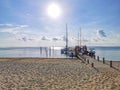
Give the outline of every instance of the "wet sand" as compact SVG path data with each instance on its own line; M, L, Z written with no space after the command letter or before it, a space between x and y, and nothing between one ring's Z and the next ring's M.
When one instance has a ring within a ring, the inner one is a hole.
M75 59L48 59L30 58L1 58L0 61L0 90L120 90L120 73L119 71L112 68L108 68L102 67L102 64L100 68L104 69L99 71L98 71L94 68L92 68L89 64L83 63L79 60ZM120 62L115 63L119 66L120 66Z

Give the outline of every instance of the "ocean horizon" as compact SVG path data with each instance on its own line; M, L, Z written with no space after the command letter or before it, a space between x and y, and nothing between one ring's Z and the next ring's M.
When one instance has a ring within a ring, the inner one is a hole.
M66 55L62 54L61 53L61 49L65 47L3 47L5 48L0 48L0 58L10 58L8 57L14 58L12 57L17 58L17 57L21 58L35 58L33 57L42 58L66 58ZM88 46L88 50L95 50L96 54L96 56L99 56L102 61L103 56L106 60L110 61L111 60L116 61L120 61L120 46Z

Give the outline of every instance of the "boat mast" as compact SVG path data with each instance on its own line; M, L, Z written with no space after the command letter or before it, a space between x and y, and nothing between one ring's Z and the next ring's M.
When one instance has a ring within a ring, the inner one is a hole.
M68 46L68 29L67 31L68 27L67 29L67 23L66 26L66 54L67 56Z
M78 32L78 46L80 46L80 32Z
M81 26L80 28L80 47L82 44L82 37L81 30Z

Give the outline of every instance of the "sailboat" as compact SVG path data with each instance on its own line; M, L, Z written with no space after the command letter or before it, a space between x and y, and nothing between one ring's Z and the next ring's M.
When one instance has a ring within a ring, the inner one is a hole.
M66 23L66 44L65 48L61 49L61 54L65 54L67 56L71 57L75 57L75 53L73 48L71 46L71 49L68 45L68 28Z

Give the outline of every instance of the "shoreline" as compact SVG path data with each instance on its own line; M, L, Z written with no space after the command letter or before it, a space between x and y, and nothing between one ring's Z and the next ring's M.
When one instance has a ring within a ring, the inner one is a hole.
M18 58L23 59L72 59L72 57L61 57L63 58L59 57L58 58L56 57L0 57L0 59L20 59ZM104 60L107 62L111 61L116 62L120 62L120 60ZM101 58L99 61L102 62ZM74 57L73 59L75 59Z
M0 62L14 62L12 61L16 62L14 61L19 62L23 62L21 61L28 62L32 62L45 61L50 61L48 62L53 61L57 61L61 60L59 61L69 60L74 61L75 60L82 61L76 58L46 58L32 57L33 58L29 57L30 58L26 57L21 57L23 58L15 57L16 58L10 57L7 58L5 57L6 58L2 57L1 59L0 57ZM113 67L118 68L120 71L120 61L112 61L112 63ZM111 64L109 63L111 62L106 60L105 62L106 63L102 65L108 65ZM98 61L102 64L104 62L102 60ZM96 59L96 61L97 61L97 60Z
M66 60L74 60L72 61L77 60L82 61L76 58L67 58L69 57L65 58L46 58L32 57L20 57L22 58L16 57L3 57L1 58L0 56L0 62L3 62L10 61L8 62L12 61L10 62L15 61L20 62L21 61L25 61L23 62L28 61L26 62L30 61L34 62L39 61L45 61L43 60L48 61L53 61ZM112 61L113 65L114 67L114 65L120 68L120 61ZM105 64L108 65L109 65L110 61L107 61L106 59ZM103 63L103 61L101 60L98 62ZM97 60L96 59L96 61L97 61Z
M19 58L17 57L13 58L9 57L11 58L0 58L0 62L3 61L3 62L6 61L12 61L10 62L15 61L19 61L24 60L29 61L27 60L33 61L37 61L35 60L39 61L37 60L42 61L46 60L50 61L53 60L51 61L56 60L54 61L63 60L76 60L78 58L72 58L74 59L70 58L41 58L35 57L33 58L29 57L31 58L22 57L24 58Z

